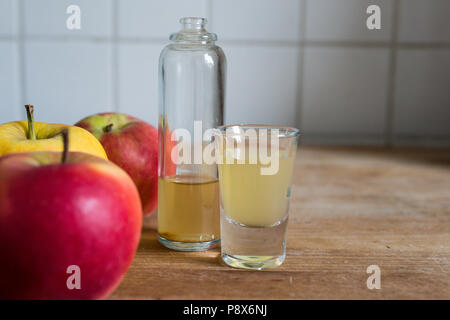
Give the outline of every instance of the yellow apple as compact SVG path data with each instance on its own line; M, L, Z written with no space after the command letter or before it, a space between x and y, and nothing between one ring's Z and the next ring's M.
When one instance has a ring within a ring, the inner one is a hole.
M63 144L61 138L61 134L64 128L68 128L69 138L71 142L69 152L82 152L94 155L102 158L107 159L106 153L99 141L88 131L79 127L60 124L51 124L38 122L34 122L33 115L33 105L26 105L28 121L19 121L0 124L0 157L7 154L40 151L63 151Z

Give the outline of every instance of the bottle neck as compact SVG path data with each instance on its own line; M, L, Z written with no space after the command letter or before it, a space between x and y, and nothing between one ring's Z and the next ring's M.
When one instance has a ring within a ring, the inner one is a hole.
M170 36L170 40L176 43L189 44L213 44L217 39L216 34L210 33L204 28L207 22L206 18L186 17L179 20L182 25L182 28L179 32L175 33Z
M181 23L183 27L182 31L187 32L206 32L205 26L207 22L208 21L204 18L186 17L180 19L180 23Z

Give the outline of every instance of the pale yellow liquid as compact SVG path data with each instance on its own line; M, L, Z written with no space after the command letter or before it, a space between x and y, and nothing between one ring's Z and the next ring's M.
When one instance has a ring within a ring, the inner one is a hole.
M221 197L226 216L239 223L247 226L260 227L268 227L274 225L284 218L287 214L289 202L291 181L295 157L295 150L288 152L280 150L279 169L277 173L273 175L261 175L261 167L269 167L260 163L252 164L246 159L245 164L218 164ZM224 153L231 152L227 149Z
M159 178L158 191L158 234L167 240L183 242L202 242L216 240L220 238L220 228L219 197L218 182L210 178L199 176L192 176L179 175L168 178Z

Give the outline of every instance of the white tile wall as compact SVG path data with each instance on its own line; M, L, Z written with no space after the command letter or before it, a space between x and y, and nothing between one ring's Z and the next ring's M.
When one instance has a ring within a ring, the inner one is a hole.
M227 124L238 123L256 123L286 125L296 126L296 103L298 52L299 48L291 47L284 48L257 46L248 47L234 46L228 46L225 50L228 60L227 95L225 120Z
M306 36L308 40L360 41L372 41L389 40L391 37L391 24L394 1L390 0L314 0L307 3L307 17ZM381 12L381 30L368 30L366 26L366 21L369 16L366 12L367 7L372 4L380 6Z
M168 35L180 29L179 18L183 16L203 16L209 19L208 29L218 34L219 42L228 57L226 123L255 122L297 126L304 132L303 141L309 143L358 144L431 145L450 146L449 118L450 48L449 0L127 0L0 0L0 123L24 117L22 103L34 103L38 108L36 118L42 121L72 123L92 113L113 110L133 114L157 125L157 69L159 52L168 41ZM378 4L382 10L382 30L369 32L366 27L368 4ZM82 13L82 30L69 32L66 27L68 4L80 5Z
M399 40L407 42L450 42L450 0L401 0L400 3L401 8L399 18Z
M81 35L100 36L110 36L112 29L112 18L111 20L112 8L111 6L112 0L46 0L24 0L25 33L28 35L77 36ZM69 5L78 5L81 10L81 30L69 30L66 26L66 21L70 15L65 12Z
M389 50L381 48L306 48L305 55L304 76L301 127L305 133L318 134L374 134L382 136L385 126L387 91L387 83L389 71Z
M17 69L18 65L17 56L18 49L16 44L8 42L0 42L0 123L18 120L20 115L19 108L20 99L19 94L19 82Z
M111 78L109 70L110 60L110 50L107 44L101 43L56 43L49 41L27 43L25 47L26 85L27 92L26 97L27 102L35 105L35 119L39 121L56 123L63 122L72 124L86 116L98 112L112 110L111 93Z
M138 44L124 44L119 49L119 111L133 115L147 121L155 126L158 124L158 60L162 45L154 44L136 43Z
M17 34L18 26L18 22L17 24L18 19L17 12L17 0L0 0L0 36L5 35L10 35Z
M415 137L447 137L450 141L450 50L443 50L439 49L431 50L417 49L419 50L400 50L398 54L397 75L395 84L396 88L395 103L394 127L395 133L401 136L405 135Z
M213 30L218 34L221 39L246 40L291 40L295 41L300 39L300 0L283 0L282 6L279 0L214 0L212 8L212 18Z
M119 37L126 37L134 38L145 37L150 37L168 39L170 34L178 31L182 27L179 23L179 19L184 16L197 16L209 18L207 12L206 0L119 0L118 8L119 18Z

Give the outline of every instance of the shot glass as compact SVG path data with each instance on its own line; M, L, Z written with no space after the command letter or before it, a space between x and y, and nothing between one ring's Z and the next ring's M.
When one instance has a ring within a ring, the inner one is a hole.
M294 128L260 125L231 125L219 127L215 132L216 156L218 165L221 212L221 253L223 261L228 265L232 267L261 270L276 267L282 264L286 255L286 237L291 189L291 184L299 135L299 130Z

